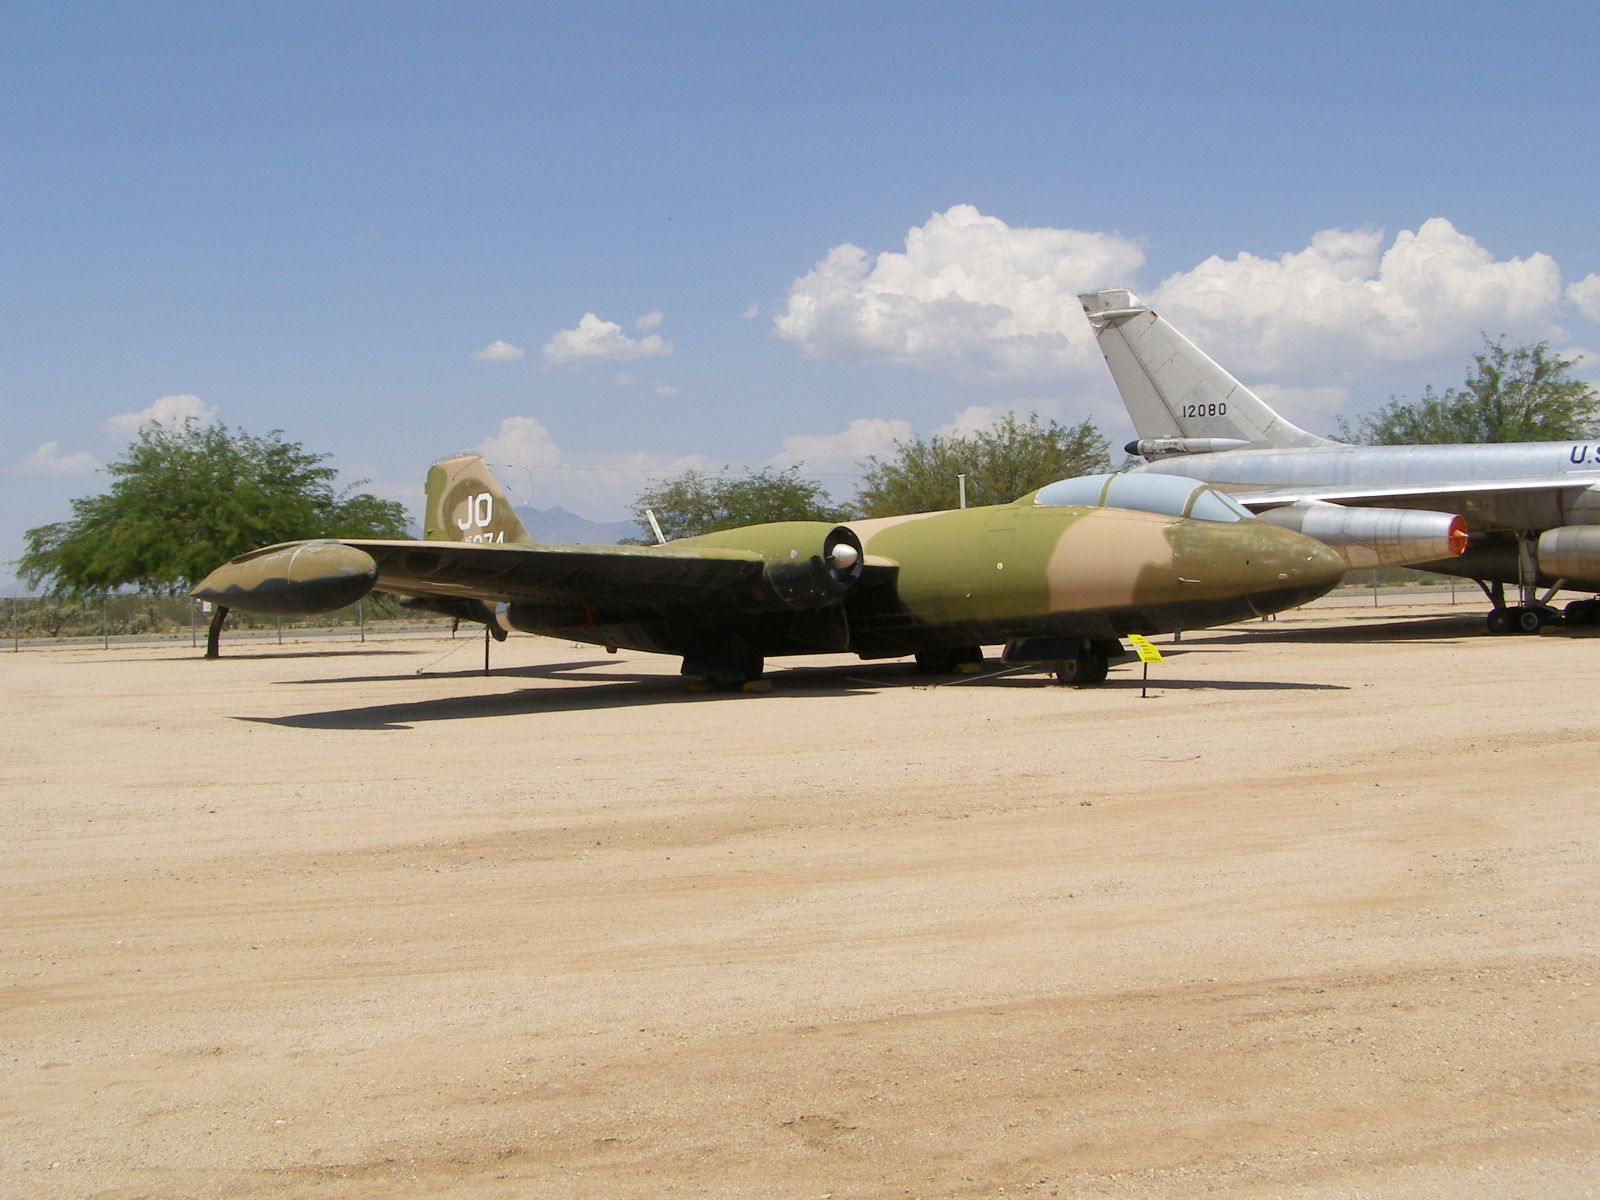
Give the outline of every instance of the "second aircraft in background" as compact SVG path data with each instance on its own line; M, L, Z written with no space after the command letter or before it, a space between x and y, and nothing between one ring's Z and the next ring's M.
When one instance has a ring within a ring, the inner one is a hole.
M1549 623L1593 624L1600 620L1600 600L1576 599L1558 613L1548 602L1558 588L1600 593L1600 445L1577 441L1479 445L1351 446L1313 435L1282 417L1133 294L1121 289L1083 294L1080 299L1139 437L1126 449L1149 460L1139 472L1191 478L1218 487L1267 521L1311 535L1337 551L1351 567L1406 566L1477 580L1492 603L1487 626L1493 632L1532 632ZM1506 603L1505 584L1518 587L1518 603Z

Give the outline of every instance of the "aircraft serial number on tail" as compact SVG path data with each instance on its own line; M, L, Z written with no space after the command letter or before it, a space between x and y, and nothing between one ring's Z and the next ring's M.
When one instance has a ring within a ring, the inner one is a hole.
M1182 405L1180 416L1187 418L1195 418L1211 416L1226 416L1227 408L1226 402L1207 403Z

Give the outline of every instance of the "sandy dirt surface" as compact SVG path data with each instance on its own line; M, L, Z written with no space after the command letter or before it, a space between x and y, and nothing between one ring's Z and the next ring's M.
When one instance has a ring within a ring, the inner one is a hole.
M776 664L765 694L692 693L668 660L515 637L484 678L478 640L233 646L215 663L181 644L0 655L5 747L0 763L0 1194L7 1196L920 1197L1075 1196L1591 1196L1600 1191L1600 822L1595 700L1600 640L1574 633L1493 639L1475 609L1422 608L1401 613L1322 609L1170 642L1142 700L1137 663L1099 689L1061 689L1030 673L930 685L904 667L825 658Z

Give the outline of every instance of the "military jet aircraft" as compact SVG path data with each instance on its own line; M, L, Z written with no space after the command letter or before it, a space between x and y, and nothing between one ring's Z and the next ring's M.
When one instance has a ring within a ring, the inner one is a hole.
M794 522L756 525L648 546L539 545L531 542L505 493L478 455L441 460L428 471L423 541L323 540L288 543L247 553L219 567L193 588L195 597L256 614L305 614L345 607L375 588L406 595L415 606L482 623L499 638L512 629L599 645L683 656L682 673L730 686L757 678L769 656L851 651L866 659L912 656L927 670L981 662L985 645L1004 644L1004 661L1052 665L1062 683L1096 684L1125 652L1118 635L1190 629L1263 615L1303 603L1331 589L1343 575L1344 561L1313 539L1257 520L1219 492L1189 480L1121 475L1082 477L1054 483L1004 505L847 522Z
M1149 460L1137 470L1209 482L1270 522L1314 536L1339 552L1351 567L1407 566L1474 579L1492 602L1486 625L1492 633L1533 632L1550 623L1592 624L1600 620L1600 599L1574 600L1560 614L1548 604L1556 589L1600 591L1600 446L1577 441L1486 445L1350 446L1313 435L1278 414L1128 290L1114 289L1079 296L1139 437L1126 450ZM1518 585L1519 604L1507 605L1504 585Z

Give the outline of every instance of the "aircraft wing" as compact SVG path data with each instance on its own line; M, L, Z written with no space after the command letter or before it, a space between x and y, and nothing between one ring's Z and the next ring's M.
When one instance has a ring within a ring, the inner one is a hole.
M245 611L288 614L324 611L349 604L375 588L420 598L579 607L596 606L641 613L745 603L769 578L769 561L756 550L692 545L622 546L492 544L434 540L377 540L351 539L286 543L245 554L216 569L193 589L194 596ZM866 575L883 581L895 567L881 563L863 565Z
M1571 507L1593 482L1566 475L1497 481L1478 480L1389 486L1351 485L1305 485L1254 490L1229 491L1233 498L1254 512L1301 503L1319 501L1357 507L1390 507L1454 511L1468 517L1490 517L1495 512L1522 501Z
M369 554L378 568L375 588L415 595L442 595L508 602L560 602L626 599L633 601L647 594L663 606L694 601L695 597L726 590L759 578L765 564L759 553L729 549L677 547L483 544L441 541L401 542L350 540L342 543Z

